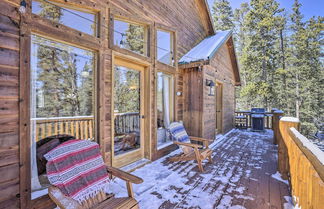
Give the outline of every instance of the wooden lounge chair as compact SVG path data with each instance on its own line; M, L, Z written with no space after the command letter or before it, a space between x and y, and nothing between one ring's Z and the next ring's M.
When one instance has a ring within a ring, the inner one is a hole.
M196 137L188 136L188 135L182 123L176 122L174 122L169 125L169 130L171 134L174 139L174 144L175 144L179 145L183 152L179 155L174 157L172 157L168 160L173 161L185 161L196 160L198 164L198 167L201 172L205 171L203 170L202 161L208 158L209 162L212 162L212 151L208 146L209 142L212 142L212 140ZM198 144L194 144L190 141L202 142L203 146Z
M49 196L56 205L62 209L71 209L69 208L78 209L134 209L138 209L138 202L134 198L134 194L132 188L132 183L139 184L144 181L138 177L113 167L107 166L107 170L110 176L114 176L126 181L126 184L128 192L128 197L115 198L113 194L107 194L103 192L99 193L95 196L80 204L75 200L71 198L64 195L57 187L53 186L49 187L48 192Z

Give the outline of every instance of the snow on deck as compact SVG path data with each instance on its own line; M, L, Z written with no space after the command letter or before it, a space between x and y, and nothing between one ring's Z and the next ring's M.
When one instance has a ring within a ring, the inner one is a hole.
M144 183L138 185L134 185L135 198L139 201L140 208L144 209L167 208L199 208L203 209L216 208L229 208L233 209L250 208L281 208L290 204L286 200L289 196L288 185L271 176L277 176L277 146L272 143L273 132L269 130L262 133L251 132L247 131L234 130L222 137L221 137L210 146L213 150L213 163L206 162L204 166L205 172L200 174L197 165L194 161L170 163L167 159L180 152L178 150L133 172L133 174L138 176L144 179ZM111 189L117 196L127 196L126 190L124 182L118 179L113 181Z

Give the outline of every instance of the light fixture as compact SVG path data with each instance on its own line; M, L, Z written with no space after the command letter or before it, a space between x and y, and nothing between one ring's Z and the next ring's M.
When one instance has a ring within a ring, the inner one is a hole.
M19 12L22 14L26 13L26 10L27 4L25 0L22 0L20 3Z
M206 87L207 85L210 89L209 90L209 94L207 95L211 96L214 96L215 94L215 83L211 80L206 79Z
M82 70L81 75L83 78L87 78L89 76L89 72L87 71L83 71Z

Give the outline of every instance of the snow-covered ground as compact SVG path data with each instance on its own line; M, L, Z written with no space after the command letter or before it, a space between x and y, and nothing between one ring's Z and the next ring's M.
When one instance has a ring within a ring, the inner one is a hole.
M180 153L179 149L162 158L134 171L133 174L145 179L143 183L138 185L134 185L135 198L139 201L140 208L144 209L167 208L199 208L203 209L216 208L229 208L233 209L254 208L262 208L272 206L276 208L291 208L291 203L288 191L288 186L285 181L281 181L280 174L276 173L277 155L277 146L272 144L272 131L268 130L260 133L245 131L234 130L219 138L210 146L213 150L213 163L205 163L204 167L205 173L199 173L196 162L193 161L172 163L168 161L169 157ZM127 196L127 192L124 181L116 179L111 182L111 192L115 193L117 197Z

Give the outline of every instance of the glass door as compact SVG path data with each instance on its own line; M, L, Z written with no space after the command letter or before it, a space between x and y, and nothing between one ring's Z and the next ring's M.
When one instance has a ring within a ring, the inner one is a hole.
M114 102L113 109L114 121L113 146L113 166L120 167L126 165L143 158L143 129L144 125L143 104L144 97L143 84L144 84L143 79L144 68L139 65L131 64L122 60L116 59L114 67Z

